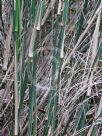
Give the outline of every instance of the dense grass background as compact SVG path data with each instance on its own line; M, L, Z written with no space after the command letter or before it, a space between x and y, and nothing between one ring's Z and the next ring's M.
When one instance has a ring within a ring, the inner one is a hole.
M102 46L102 0L0 0L0 131L0 135L5 136L12 136L13 134L16 136L37 136L79 136L101 136L102 122Z

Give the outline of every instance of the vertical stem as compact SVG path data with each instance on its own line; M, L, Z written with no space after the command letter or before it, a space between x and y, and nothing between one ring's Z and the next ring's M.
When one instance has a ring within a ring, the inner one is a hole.
M15 43L15 130L14 135L17 136L18 134L18 102L19 104L18 97L18 85L17 72L17 64L18 66L17 61L17 46Z
M13 19L13 24L14 32L14 36L15 50L15 124L14 135L17 136L18 134L18 89L17 76L17 53L18 55L17 50L16 38L15 25L15 20L16 6L16 1L14 0L14 4L13 2L14 6Z
M35 18L35 0L32 0L32 24L34 24Z
M18 63L18 49L20 45L20 40L17 39L20 37L20 20L21 22L20 17L20 0L15 0L17 1L14 0L14 13L13 20L14 26L13 24L14 28L14 35L15 49L15 126L14 135L17 136L18 134L18 110L19 102L18 87L18 69L17 71ZM16 19L15 17L16 15Z

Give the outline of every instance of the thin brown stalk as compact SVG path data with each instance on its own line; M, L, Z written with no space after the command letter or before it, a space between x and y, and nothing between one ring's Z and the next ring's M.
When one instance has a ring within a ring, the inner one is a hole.
M7 71L8 62L10 54L10 46L12 34L12 23L9 28L6 40L5 44L4 55L4 60L3 67L3 71Z

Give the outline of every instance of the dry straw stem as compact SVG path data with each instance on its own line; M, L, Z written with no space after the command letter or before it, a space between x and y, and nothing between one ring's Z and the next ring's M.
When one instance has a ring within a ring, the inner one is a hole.
M39 11L38 23L37 24L36 28L39 32L41 28L41 26L42 14L42 2L44 1L41 0Z
M6 40L5 44L4 55L4 60L3 67L3 71L6 71L7 69L9 56L10 54L10 46L12 34L12 24L11 22L10 28L9 28Z
M66 26L65 28L64 35L62 41L62 45L61 49L60 58L64 58L64 43L66 35L65 34L66 30Z
M63 1L59 0L58 7L58 9L57 14L60 15L61 15L61 12L62 2Z
M100 12L99 12L97 20L96 25L93 36L92 41L92 51L91 62L92 64L90 65L92 65L95 59L97 52L98 41L99 35L99 30L101 18L101 9Z
M92 66L95 60L97 52L98 45L99 31L100 24L101 18L101 9L100 12L98 14L96 25L93 35L91 47L92 47L92 51L91 60L91 67L92 69ZM95 70L93 67L92 72L91 71L91 68L89 73L91 72L91 75L89 80L89 84L87 94L87 96L91 96L91 94L92 82L94 71ZM96 65L95 64L95 66L96 66Z
M13 95L7 104L5 108L1 114L0 113L0 117L1 119L4 115L4 114L12 101L13 99Z
M95 125L94 122L93 123L88 132L87 136L91 136L94 125Z
M24 4L24 0L22 0L21 13L20 20L21 24L20 24L21 26L21 30L23 30L23 23L22 25L23 21L22 23L23 16Z
M102 96L99 103L99 106L97 112L95 116L95 119L97 119L100 115L102 111ZM94 127L95 123L94 125L94 121L91 127L88 132L87 136L90 136Z
M34 44L36 39L37 33L37 29L36 31L35 24L34 26L31 38L30 43L29 51L29 55L28 55L31 59L33 56L33 52Z
M102 111L102 97L101 97L99 105L98 110L95 116L95 119L98 118ZM95 122L93 121L92 125L89 130L87 136L91 136L93 129L95 125Z
M39 14L39 10L38 9L37 14L35 20L35 21L32 33L30 43L29 52L28 56L31 58L33 58L33 52L34 46L36 39L37 35L37 31L41 30L40 29L40 27L41 21L40 23L41 19L41 9ZM38 21L37 19L38 17ZM41 0L41 2L42 2L42 1ZM39 8L39 7L38 6L38 8ZM36 27L36 25L37 25L37 26Z
M11 70L12 72L12 70L14 66L14 57L7 71L6 72L6 73L2 81L2 83L5 83L8 75Z
M14 10L16 10L16 0L14 0Z
M49 136L51 136L51 126L49 126L48 135Z
M98 118L102 111L102 97L101 97L98 109L97 113L95 118Z
M57 0L51 0L50 4L49 5L43 18L42 21L41 25L44 25L45 21L46 21L51 11L52 11Z
M96 23L96 27L93 35L93 42L94 42L93 45L94 46L92 50L93 52L92 52L93 54L92 54L92 65L94 61L97 53L98 37L99 36L100 17L101 17L101 10L98 15L98 14L97 23ZM101 97L100 104L99 104L99 107L95 118L97 118L100 114L102 110L102 97ZM93 130L94 126L95 125L93 121L91 128L89 129L87 136L90 136L92 134L92 130ZM90 92L90 89L89 92L87 92L89 96L91 92ZM100 5L102 6L102 0L101 0L101 4ZM91 76L93 76L93 71ZM91 78L93 78L91 77ZM94 49L95 48L95 49ZM94 55L95 55L95 56ZM91 79L92 80L92 79ZM91 81L92 82L92 81Z
M64 69L66 65L69 61L71 57L74 53L82 40L83 39L85 35L88 31L93 22L102 8L102 4L100 4L100 5L96 11L93 17L91 19L90 18L88 22L89 22L88 26L86 28L79 38L79 39L76 44L72 51L69 55L68 57L62 65L61 71L63 71L63 69Z
M17 72L17 66L18 68L17 62L17 58L16 49L15 50L15 126L14 135L17 136L18 134L18 108L19 104L18 91L18 82L17 75L18 77ZM15 47L16 48L16 44Z

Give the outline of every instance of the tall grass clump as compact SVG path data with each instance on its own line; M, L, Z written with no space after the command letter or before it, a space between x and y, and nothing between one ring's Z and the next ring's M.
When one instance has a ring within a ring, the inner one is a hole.
M102 67L102 27L102 0L90 0L92 1L84 0L34 0L1 0L0 3L0 82L0 135L4 136L9 136L13 135L18 136L65 136L101 136L102 122Z

